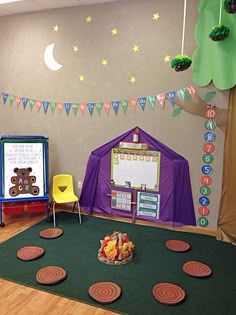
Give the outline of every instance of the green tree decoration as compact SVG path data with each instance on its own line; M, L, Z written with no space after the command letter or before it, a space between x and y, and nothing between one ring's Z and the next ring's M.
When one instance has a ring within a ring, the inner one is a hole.
M200 18L195 28L194 34L197 47L192 56L192 62L191 67L193 71L193 78L194 84L200 87L207 86L212 82L217 89L224 90L230 89L236 85L236 65L235 61L236 51L236 37L235 16L226 12L225 10L222 10L222 18L223 24L227 26L230 30L230 34L227 39L219 42L214 41L209 39L209 31L218 19L219 15L219 1L200 0L198 8Z
M225 0L224 3L224 10L228 13L232 14L236 13L236 0Z

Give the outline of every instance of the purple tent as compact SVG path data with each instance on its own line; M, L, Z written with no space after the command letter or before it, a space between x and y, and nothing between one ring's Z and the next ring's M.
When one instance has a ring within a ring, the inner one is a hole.
M160 188L158 193L160 194L160 210L159 219L147 217L136 216L136 218L174 226L189 225L196 225L189 170L188 161L180 155L173 151L163 144L138 127L139 129L139 141L142 143L148 143L148 150L157 151L161 152L160 171ZM111 208L111 149L119 147L119 142L132 142L135 127L127 132L96 149L91 153L88 162L80 198L80 204L83 209L90 214L93 212L106 214L114 216L133 217L131 212Z

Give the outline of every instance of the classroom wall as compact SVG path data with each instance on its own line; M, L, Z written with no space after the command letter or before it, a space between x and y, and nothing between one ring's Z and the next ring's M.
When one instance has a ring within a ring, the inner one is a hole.
M0 17L0 40L1 44L0 57L0 92L35 100L66 103L110 102L117 100L129 100L135 98L165 93L194 85L192 68L182 72L175 72L164 59L167 54L171 59L181 52L183 33L183 0L160 1L150 0L130 0L96 5L84 6ZM201 172L205 127L205 119L201 117L182 111L180 115L173 116L173 107L167 99L163 109L157 100L153 110L147 101L144 111L138 104L135 112L129 104L126 115L120 106L117 115L111 107L108 115L103 108L99 116L96 107L91 116L87 108L83 116L79 109L76 115L71 111L68 116L65 110L59 113L57 107L53 114L49 107L45 114L43 107L38 111L35 105L31 111L29 104L24 108L21 103L18 107L14 101L11 106L8 99L4 106L2 99L0 106L0 134L41 134L49 137L49 149L50 185L53 174L64 172L73 174L76 186L78 181L83 181L87 161L91 151L135 126L139 126L163 143L186 158L189 162L196 217L200 217L198 213L201 181ZM222 165L224 142L224 133L216 127L216 149L214 153L214 159L210 200L211 199L208 229L216 227L221 189ZM194 28L199 18L197 0L193 0L187 4L184 46L184 53L191 56L196 48L194 37ZM229 91L220 91L212 85L195 89L202 98L208 91L217 91L213 101L217 107L227 108ZM45 64L43 56L46 47L54 42L54 57L63 67L57 71L50 71ZM118 35L112 35L112 28L118 29ZM139 46L139 51L135 53L133 49L134 44ZM159 13L159 19L153 20L153 14ZM100 62L107 58L108 64L104 66ZM136 82L130 83L131 76L136 77ZM85 21L88 16L93 17L91 22ZM78 52L73 51L73 46L78 46ZM55 24L59 27L58 31L54 31ZM79 79L80 75L84 76L84 82Z

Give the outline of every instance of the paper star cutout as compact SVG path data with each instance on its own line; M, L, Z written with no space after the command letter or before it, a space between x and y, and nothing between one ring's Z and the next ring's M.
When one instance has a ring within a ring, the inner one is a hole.
M103 66L107 65L108 64L107 59L103 59L101 63Z
M136 52L140 51L139 50L139 46L138 45L134 45L133 47L133 51Z
M78 52L79 48L78 50L78 46L74 46L73 49L74 52Z
M160 17L158 13L154 13L153 16L153 20L158 20L159 16Z
M59 29L59 26L57 25L56 24L53 28L56 33Z
M168 55L166 55L164 59L165 62L169 62L170 60L170 56Z
M135 75L134 77L133 75L130 79L131 84L132 83L135 83L136 81Z
M111 30L112 34L113 35L117 35L118 33L118 29L114 28Z
M85 79L83 75L80 75L79 79L80 81L84 81L84 79Z
M88 22L89 24L92 20L92 17L90 16L86 17L87 24Z

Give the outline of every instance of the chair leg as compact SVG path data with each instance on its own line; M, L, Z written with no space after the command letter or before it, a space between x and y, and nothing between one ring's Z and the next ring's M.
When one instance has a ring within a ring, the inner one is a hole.
M81 211L79 201L77 203L78 213L78 217L80 224L82 223L81 216Z
M55 208L55 201L53 201L53 224L55 228L56 226L56 221Z

